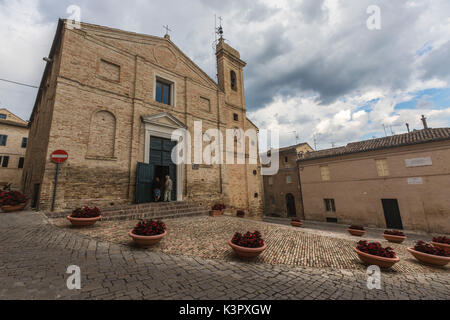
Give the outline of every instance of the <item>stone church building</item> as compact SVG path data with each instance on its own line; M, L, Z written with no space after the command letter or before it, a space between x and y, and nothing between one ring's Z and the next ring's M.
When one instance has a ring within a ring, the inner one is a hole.
M30 121L30 132L22 179L22 189L32 200L32 205L42 210L50 210L53 195L56 166L49 157L54 150L66 150L70 156L60 169L55 200L55 210L64 210L90 204L104 207L151 201L151 183L155 176L170 175L174 183L172 201L195 201L205 206L220 202L225 203L231 212L242 209L250 216L262 214L262 188L259 160L250 165L249 145L257 146L257 141L250 139L245 144L246 164L175 164L169 156L176 141L170 141L173 130L186 128L193 138L194 121L202 121L203 132L209 129L218 129L225 135L225 129L258 129L246 116L243 73L246 63L240 59L240 54L221 39L217 46L218 82L214 81L180 50L167 35L162 38L82 23L80 28L73 28L64 20L60 19ZM221 150L223 154L234 150Z

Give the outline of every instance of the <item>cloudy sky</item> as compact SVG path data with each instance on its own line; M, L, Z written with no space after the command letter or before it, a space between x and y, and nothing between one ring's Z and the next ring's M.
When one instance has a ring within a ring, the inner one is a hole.
M214 15L222 16L225 34L228 43L240 51L242 59L246 61L245 80L248 115L261 129L279 130L282 146L296 143L295 130L299 141L308 141L314 148L315 135L318 149L344 145L349 142L383 136L387 134L406 132L406 121L413 128L421 129L420 116L425 114L431 127L450 127L450 1L446 0L277 0L181 1L163 0L87 0L83 1L49 0L0 0L0 78L38 86L45 64L41 59L48 54L59 17L68 18L67 8L72 4L81 7L81 21L160 36L164 34L163 25L168 24L172 30L171 39L206 72L215 80L215 58L212 47L214 36ZM36 95L36 89L0 82L0 107L6 107L25 119L29 118ZM372 5L380 7L381 29L369 30L366 23L373 13L366 10Z

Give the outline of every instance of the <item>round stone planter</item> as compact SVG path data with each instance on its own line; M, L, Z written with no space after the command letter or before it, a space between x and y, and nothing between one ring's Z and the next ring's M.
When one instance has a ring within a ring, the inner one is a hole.
M22 211L25 207L27 203L25 203L27 202L16 205L7 205L1 206L1 209L5 212L13 212Z
M216 217L217 216L222 216L224 212L224 210L214 210L210 211L210 216Z
M356 248L354 248L354 250L358 255L360 259L364 264L369 265L376 265L382 268L386 269L391 267L395 264L401 260L398 257L394 258L389 258L381 257L362 252Z
M405 236L401 236L385 234L383 232L383 237L390 242L394 243L398 243L399 244L405 241L407 237Z
M348 228L347 230L351 235L356 236L360 236L360 237L364 235L367 232L364 230L360 230L352 229Z
M300 221L301 222L297 221L291 221L290 224L295 227L302 227L303 223Z
M428 254L424 253L414 250L414 248L407 248L408 251L418 260L424 263L425 264L436 266L443 266L447 265L450 261L450 257L446 257Z
M82 227L91 226L93 225L102 218L101 214L100 216L92 218L77 218L69 216L67 216L67 219L71 222L74 227Z
M266 244L265 243L263 247L255 248L251 248L243 247L233 244L231 240L229 240L228 244L230 245L236 254L237 255L241 257L248 258L253 258L258 256L267 248Z
M129 231L129 236L133 239L136 245L143 248L150 247L158 243L167 235L167 234L166 230L163 234L152 236L143 236L137 235L133 233L133 229Z
M441 243L432 241L431 243L433 246L438 247L442 249L445 249L450 250L450 245L448 244Z

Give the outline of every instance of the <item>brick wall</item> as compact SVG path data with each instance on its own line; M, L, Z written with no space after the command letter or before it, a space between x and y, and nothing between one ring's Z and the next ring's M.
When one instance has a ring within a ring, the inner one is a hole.
M37 108L39 115L46 114L33 124L35 136L32 149L45 151L45 158L36 156L28 165L29 170L33 169L33 179L27 186L28 193L35 181L41 182L40 207L47 210L50 206L54 182L55 166L49 159L49 153L57 149L65 149L69 154L69 160L62 166L56 199L56 209L67 209L86 204L101 206L134 202L136 163L145 160L145 127L141 118L165 112L185 124L193 137L194 120L203 120L203 131L212 128L219 128L223 131L233 125L231 109L239 113L240 121L237 126L245 130L246 124L243 85L238 93L223 91L169 40L91 25L83 24L81 30L64 30L61 55L54 59L62 61L57 77L51 76L48 81L56 88L53 105L39 101ZM193 170L192 165L184 165L183 187L184 199L207 203L223 202L254 215L261 211L261 198L254 198L254 194L261 191L259 171L255 177L252 173L254 166L215 165L200 165L199 170ZM155 101L155 81L157 77L172 81L174 90L172 105L168 106ZM225 104L226 100L240 105ZM205 111L205 100L210 108ZM38 123L47 123L46 129ZM237 73L242 75L242 65Z

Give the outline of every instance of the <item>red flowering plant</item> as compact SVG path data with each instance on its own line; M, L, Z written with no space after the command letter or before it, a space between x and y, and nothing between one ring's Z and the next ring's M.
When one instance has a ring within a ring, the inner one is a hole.
M100 216L101 214L100 210L97 207L91 208L87 206L83 207L85 208L78 208L74 210L73 211L71 215L72 218L95 218Z
M264 246L264 241L261 236L261 233L258 231L254 231L253 233L249 232L243 235L239 233L235 233L234 237L232 239L232 243L239 246L243 247L252 248L259 248Z
M402 232L397 230L386 230L385 229L384 234L396 236L404 236L406 235Z
M0 206L4 206L8 205L11 206L15 206L26 202L27 201L27 197L20 192L18 191L12 191L6 192L0 191Z
M226 206L223 204L216 204L212 207L212 211L213 210L221 211L226 209Z
M445 236L442 236L438 237L433 237L433 240L432 241L437 243L441 243L450 245L450 238L448 238Z
M362 252L373 255L381 257L390 258L395 258L396 254L391 247L389 247L383 248L380 243L376 242L369 243L363 240L358 242L357 249Z
M446 257L450 257L450 251L446 249L438 248L440 247L435 247L430 244L426 243L423 241L418 241L415 246L413 250L418 251L427 254L433 255Z
M355 225L351 225L349 228L349 229L358 230L364 231L365 230L363 226Z
M165 232L166 228L165 224L161 221L157 220L157 221L152 220L140 220L135 227L132 232L133 234L141 236L154 236L162 234Z

